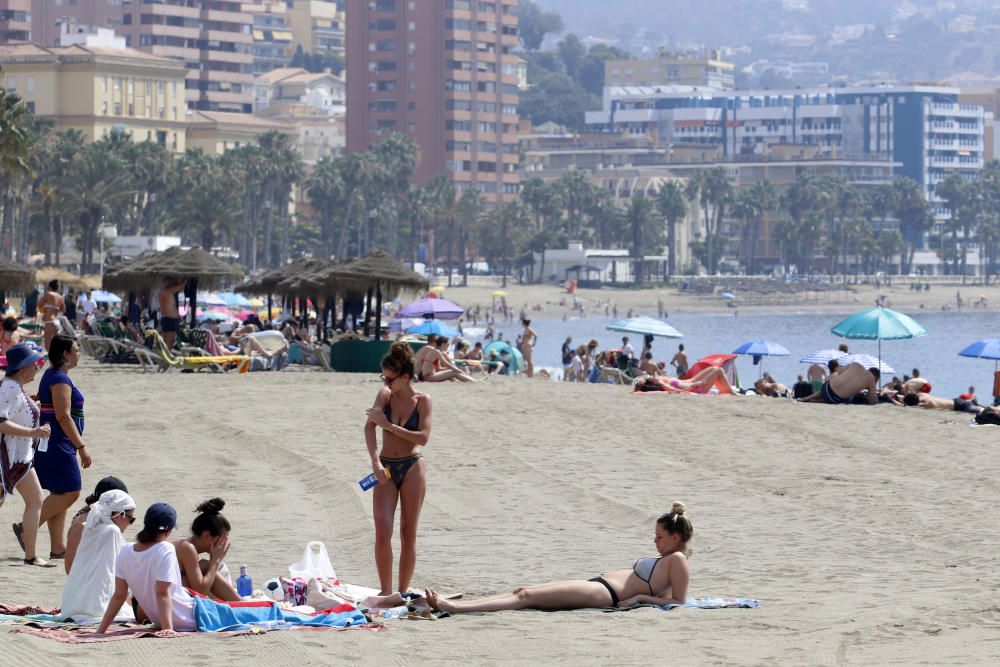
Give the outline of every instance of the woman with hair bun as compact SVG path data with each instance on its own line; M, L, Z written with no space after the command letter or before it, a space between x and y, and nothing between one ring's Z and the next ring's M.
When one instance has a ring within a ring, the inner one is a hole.
M516 588L513 592L476 600L462 601L446 600L432 590L426 590L427 600L433 609L452 613L496 611L522 609L557 610L609 607L627 607L638 604L651 604L661 606L669 604L682 604L686 601L690 575L687 546L693 534L693 527L685 512L685 504L674 500L671 511L660 516L656 522L654 543L659 556L637 559L631 569L614 570L588 580L564 581L532 586Z
M183 585L213 599L225 601L237 601L241 599L232 583L230 573L224 562L230 547L229 537L231 529L230 523L221 513L226 503L220 498L213 498L199 505L196 510L199 514L192 523L190 537L173 541L181 572ZM201 559L201 554L209 554L209 559Z
M407 592L415 568L416 558L416 531L426 488L425 465L420 451L427 444L431 431L431 397L413 390L414 368L414 354L408 343L397 341L381 361L383 388L379 390L372 408L367 410L367 420L364 431L367 448L378 483L373 492L373 514L375 522L375 558L382 596L393 593L392 580L393 555L391 541L397 503L401 505L400 529L401 533L398 592ZM376 431L382 428L382 450L378 451Z

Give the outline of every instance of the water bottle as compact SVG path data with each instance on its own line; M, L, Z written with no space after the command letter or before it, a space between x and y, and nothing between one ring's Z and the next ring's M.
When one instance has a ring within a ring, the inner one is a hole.
M49 438L40 439L37 448L37 452L47 452L49 443Z
M362 490L366 491L372 488L377 485L378 481L377 475L373 472L362 479L358 483ZM391 473L387 470L390 480L391 478Z
M248 566L244 564L240 566L240 575L237 580L236 584L237 592L242 597L247 597L251 596L253 590L251 577L247 574Z

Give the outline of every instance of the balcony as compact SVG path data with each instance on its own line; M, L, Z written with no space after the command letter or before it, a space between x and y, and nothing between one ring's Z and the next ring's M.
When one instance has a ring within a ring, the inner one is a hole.
M253 40L252 34L245 34L241 32L221 30L206 30L201 33L203 39L216 42L223 43L252 44Z
M230 11L214 9L203 9L200 14L201 21L210 22L230 23L241 25L251 23L248 19L248 15L237 11Z
M197 27L192 27L178 26L163 24L147 24L140 27L142 33L157 36L164 36L195 40L199 39L200 31Z

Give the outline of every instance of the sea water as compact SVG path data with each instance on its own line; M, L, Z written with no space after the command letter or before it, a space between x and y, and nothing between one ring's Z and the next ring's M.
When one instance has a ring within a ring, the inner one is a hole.
M690 364L709 354L730 353L744 342L763 338L779 343L791 352L787 357L764 357L761 366L754 366L751 357L737 357L737 368L741 385L750 386L763 369L790 387L799 374L805 375L808 366L798 360L814 351L834 348L846 342L851 353L878 354L878 343L873 340L854 340L839 338L829 330L856 310L839 313L739 314L735 317L732 313L671 315L664 320L684 334L682 339L655 338L652 349L655 361L669 361L677 351L678 343L684 343ZM881 341L882 361L893 367L897 376L910 375L915 367L932 382L934 395L953 398L974 385L981 402L988 403L991 399L995 363L991 360L973 359L958 356L959 351L977 339L1000 337L1000 312L974 309L961 312L915 311L906 313L924 326L929 335L913 339ZM596 339L601 349L618 349L623 335L628 335L638 355L644 342L642 335L624 334L605 329L613 318L589 317L566 319L532 319L532 327L539 335L533 358L535 367L561 371L561 346L568 335L575 347ZM520 324L496 322L498 330L512 346L521 330ZM477 336L467 336L474 342L482 339Z

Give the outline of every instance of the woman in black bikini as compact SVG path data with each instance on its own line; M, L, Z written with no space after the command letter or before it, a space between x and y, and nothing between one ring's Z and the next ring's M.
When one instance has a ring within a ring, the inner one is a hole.
M399 568L398 592L407 592L415 568L416 558L416 531L426 488L425 466L420 451L427 444L431 430L431 398L425 394L415 392L411 384L414 374L414 355L408 343L396 341L381 362L383 387L378 393L373 407L367 410L367 422L365 426L365 440L378 483L373 492L373 512L376 530L375 557L382 595L391 595L393 557L391 541L397 503L401 504L401 548ZM382 428L382 451L377 451L376 428Z
M674 500L671 511L659 517L656 524L654 543L659 556L637 560L631 569L614 570L589 580L564 581L518 588L512 592L478 600L462 601L446 600L432 590L425 591L431 608L454 613L525 609L556 610L609 607L627 607L638 604L683 604L686 600L690 574L686 545L694 532L691 523L684 513L684 504Z

